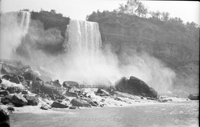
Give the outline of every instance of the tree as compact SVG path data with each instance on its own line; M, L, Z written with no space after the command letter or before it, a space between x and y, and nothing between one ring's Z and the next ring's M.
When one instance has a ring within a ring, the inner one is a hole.
M139 3L139 1L137 0L128 0L126 4L127 8L127 13L133 15L134 15Z
M139 2L138 1L138 6L136 10L135 11L138 15L139 16L146 17L146 15L148 12L147 8L145 7L143 3Z
M156 11L155 16L156 14L156 18L160 19L161 12L160 11Z
M161 15L162 17L160 18L164 21L168 21L169 19L169 13L167 12L162 12Z
M154 12L151 11L150 14L152 17L153 18L161 19L160 18L161 12L158 11Z
M53 8L50 12L53 14L56 14L56 12Z
M119 13L123 13L131 15L133 15L137 14L139 16L146 17L146 15L148 12L147 8L145 7L143 3L142 3L137 0L128 0L126 4L125 5L121 4L119 6L118 11Z
M120 4L118 9L119 11L119 13L125 13L126 9L126 7L122 4Z

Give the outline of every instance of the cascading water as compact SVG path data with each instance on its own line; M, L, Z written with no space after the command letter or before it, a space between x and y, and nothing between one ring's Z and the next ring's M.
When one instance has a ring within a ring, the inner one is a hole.
M21 14L22 15L20 19L20 26L22 30L23 31L22 36L25 36L27 34L29 26L30 20L30 13L26 11L22 11Z
M30 13L25 11L21 11L19 12L15 12L3 13L1 16L1 43L0 47L1 51L1 55L0 58L3 59L11 59L12 56L15 51L15 50L21 42L22 38L27 34L29 26L30 20Z
M64 79L79 81L88 84L93 85L106 84L110 84L110 80L112 83L112 78L116 78L114 81L117 79L116 76L118 73L115 65L113 65L117 62L111 62L114 60L110 57L109 59L109 53L105 55L102 51L101 46L102 46L101 37L99 30L99 28L98 24L99 23L76 20L71 20L69 24L67 30L68 28L67 37L68 35L67 47L68 51L67 56L67 66L65 75Z

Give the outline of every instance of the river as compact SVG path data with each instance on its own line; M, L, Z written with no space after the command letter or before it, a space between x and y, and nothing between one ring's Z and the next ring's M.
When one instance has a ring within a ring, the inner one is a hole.
M169 102L165 103L145 104L138 105L125 107L109 107L89 109L64 110L58 109L54 112L48 113L15 113L11 114L11 127L198 127L199 125L198 116L199 118L199 101L186 101L182 102Z

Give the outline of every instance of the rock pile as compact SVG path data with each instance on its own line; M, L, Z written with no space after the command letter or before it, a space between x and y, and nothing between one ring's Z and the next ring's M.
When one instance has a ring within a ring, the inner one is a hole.
M46 80L52 78L45 78L45 82L39 77L47 77L40 75L29 67L16 67L9 65L4 65L1 70L1 74L3 74L0 79L0 104L11 106L19 107L28 106L39 106L40 109L47 110L54 108L60 108L75 109L81 107L102 107L111 105L114 106L121 106L124 104L131 104L135 102L141 102L146 100L150 100L160 102L165 102L170 101L162 98L158 98L158 93L154 89L150 87L144 82L137 78L132 76L128 79L124 77L117 81L115 86L96 88L83 88L84 85L74 81L65 81L62 83L59 82L59 80L50 81Z

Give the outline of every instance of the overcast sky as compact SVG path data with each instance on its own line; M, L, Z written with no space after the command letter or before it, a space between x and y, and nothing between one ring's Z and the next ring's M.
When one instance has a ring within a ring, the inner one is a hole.
M40 11L41 9L49 11L52 9L56 10L56 12L61 13L65 16L69 17L73 19L78 19L85 20L86 16L99 9L100 11L107 10L111 11L117 8L118 8L120 3L126 3L127 0L1 0L1 12L17 11L21 9L29 9L30 11L34 10L35 11ZM200 24L200 19L199 15L200 11L200 2L196 1L142 1L148 8L148 10L152 11L156 11L158 10L162 12L168 12L170 13L170 17L179 17L186 23L187 21L192 22L192 21L198 24Z

